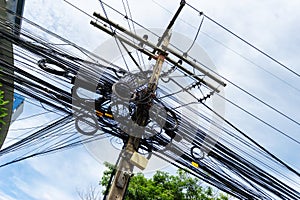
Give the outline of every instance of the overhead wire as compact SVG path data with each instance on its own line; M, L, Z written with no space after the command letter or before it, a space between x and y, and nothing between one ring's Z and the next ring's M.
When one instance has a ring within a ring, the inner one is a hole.
M230 184L232 184L234 184L227 181L223 182L230 185ZM222 188L223 187L225 186L218 185L219 184L221 183L219 182L217 185L220 187ZM241 186L235 185L235 186L240 188L241 189L242 189ZM220 176L218 176L218 174L214 174L217 176L220 178L222 177ZM179 162L184 164L183 161L181 161ZM215 173L220 173L221 172L217 172ZM279 192L278 195L281 195ZM221 152L220 150L219 153ZM224 153L223 155L225 155ZM230 164L229 162L228 164ZM209 169L208 167L207 169ZM243 173L245 173L244 171ZM237 191L236 189L235 191ZM246 195L245 193L244 195ZM186 147L185 146L185 148L186 148ZM190 158L189 157L189 159L190 159ZM186 166L186 163L185 164ZM235 166L236 166L236 165L235 164ZM220 175L221 174L219 174L219 175ZM224 176L223 175L223 177L224 177ZM228 177L227 176L227 178L228 178ZM215 178L215 180L216 180L216 179ZM219 178L219 180L220 180L220 179ZM215 181L215 183L216 183L216 182ZM234 185L231 185L232 186ZM228 188L227 189L228 191ZM270 189L271 189L271 188L270 187ZM241 193L242 193L242 192L241 191Z
M298 92L300 92L300 89L290 83L277 75L276 75L262 66L254 62L254 61L247 57L243 55L237 51L218 40L207 33L203 31L201 33L212 40L230 51L239 56L246 61L250 63L258 68L276 79L277 79L291 88L292 88Z
M184 122L184 124L185 124L185 123Z
M277 161L295 174L300 177L300 173L296 171L296 170L289 166L277 157L262 146L257 142L244 133L230 122L223 117L221 116L213 110L208 106L205 104L203 104L204 106L224 120L224 121L245 137L257 146L264 151L273 158Z
M287 138L293 141L298 144L300 144L300 141L291 136L277 128L259 117L255 115L249 111L242 107L225 97L217 93L215 95L219 96L220 97L226 101L230 103L244 112L252 117L256 119L267 126L271 128L277 132L281 134ZM183 104L177 107L172 108L175 109L176 109L186 105L190 105L192 103L192 104L197 102L191 102L191 103ZM186 92L188 91L184 88L181 89ZM193 94L192 96L199 101ZM172 95L166 94L167 95L166 97L170 96ZM180 86L179 84L176 85ZM190 92L189 94L191 94Z
M218 26L225 30L226 31L240 40L246 44L260 53L276 63L280 66L287 70L298 77L300 77L300 74L293 70L291 68L280 62L276 59L263 51L249 42L244 39L236 34L232 31L216 21L202 12L200 11L196 8L190 4L189 3L185 3L191 8L199 13L203 13L203 14L206 18L214 23Z
M220 74L215 71L210 69L207 65L203 64L201 61L194 59L192 59L201 65L202 66L209 70L221 78L234 86L249 96L253 98L267 107L284 117L294 123L300 126L300 122L299 122L296 120L287 115L278 109L277 109L249 92L236 84ZM194 8L200 15L206 16L204 13ZM185 52L177 48L176 49L181 51L184 55ZM275 77L277 77L277 76L271 73L268 73ZM293 86L292 88L293 88L299 91L299 89ZM278 79L284 82L287 82L280 78ZM158 4L159 6L163 7L162 5ZM187 5L188 5L190 6L191 5L187 3ZM287 83L285 84L292 85L288 83ZM266 70L264 69L264 71L268 71ZM164 8L164 9L168 10L165 8ZM199 27L198 28L199 30Z
M127 71L131 71L130 70L125 58L120 45L119 43L120 43L125 46L126 45L122 44L123 42L119 40L115 37L114 36L115 41L120 53L124 63L127 69ZM107 19L109 19L104 5L102 1L103 0L99 0L101 6L103 11L106 18ZM109 26L112 32L114 32L113 28L110 24ZM132 56L131 58L133 58Z
M135 24L132 19L133 19L132 14L132 12L130 8L129 2L130 1L126 0L126 4L128 9L129 17L131 20L127 19L127 20L131 21L133 30L134 30L134 33L137 34L136 27L135 29ZM137 55L140 62L140 66L141 65L145 66L145 63L144 58L141 52L139 55L139 52L136 52ZM142 64L141 62L142 60Z
M132 21L128 20L128 18L132 18L130 7L128 1L129 0L126 0L126 4L125 6L124 0L122 0L122 3L124 11L126 16L125 18L127 21L128 27L131 32L132 32L132 28L133 29L133 30L136 35L136 31L135 28L134 23L132 23L132 27L131 26L130 22ZM137 59L138 57L138 65L137 63L131 54L132 53L127 50L126 50L129 55L136 65L139 67L141 66L141 62L140 57L138 51L136 51ZM134 40L133 37L131 41L135 44L136 44L135 38ZM124 43L123 46L125 46ZM127 11L128 8L128 13Z
M17 18L24 21L25 22L32 26L37 28L46 33L72 46L88 57L96 63L98 63L98 61L101 61L107 64L109 64L113 66L113 67L117 67L116 66L111 64L110 61L108 61L104 59L98 55L84 48L79 46L72 42L45 28L30 20L29 20L23 16L19 16L19 15L6 8L2 7L0 7L0 9L4 10L4 11L8 12L13 15ZM24 29L23 27L22 30ZM77 8L78 10L78 7Z
M208 135L210 131L208 129L204 129L201 125L198 125L202 127L201 130L205 130L205 131ZM229 143L229 140L232 145L232 139L230 139L226 141L228 141ZM241 152L245 151L244 150L240 148L237 149L240 149ZM249 156L250 159L251 157L252 156L246 153L247 154L244 154ZM188 131L188 129L189 129L188 127L185 131L189 132ZM187 135L185 136L183 137L185 138L189 136ZM224 136L222 134L221 133L220 137ZM253 146L246 145L252 148ZM256 158L252 157L253 158L255 159L253 160L258 160ZM205 143L202 142L201 144L203 145ZM234 133L233 135L236 137L236 136ZM193 130L191 133L188 134L192 134ZM218 142L222 142L220 141L218 140ZM258 163L261 162L260 160ZM262 163L263 165L265 164L263 163ZM192 126L187 126L190 127ZM184 122L183 124L185 124Z
M259 65L250 59L240 53L232 48L226 45L212 36L206 32L202 30L203 31L200 31L202 34L214 41L230 51L244 59L265 72L270 75L282 82L288 86L300 92L300 89L293 85L287 81L281 78L265 68ZM196 26L183 19L179 17L178 19L189 26L196 30L199 29ZM153 2L163 9L169 13L173 13L172 12L161 4L156 1L152 0L152 2ZM182 50L176 47L176 46L172 46L174 47L178 50L182 51ZM200 14L198 15L202 15L204 13L197 11Z

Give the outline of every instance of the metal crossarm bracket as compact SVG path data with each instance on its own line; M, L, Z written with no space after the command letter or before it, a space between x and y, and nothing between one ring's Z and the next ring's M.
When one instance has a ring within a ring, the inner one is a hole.
M107 19L103 16L94 12L94 16L107 23L122 32L131 37L135 39L144 45L149 47L155 50L154 52L164 52L172 54L177 57L184 62L191 66L196 70L202 73L223 87L227 84L217 77L210 73L201 66L190 59L185 57L175 50L169 47L159 47L145 39L129 31L117 24ZM154 58L158 57L154 53L144 48L139 45L134 44L133 42L115 31L111 30L106 26L97 22L91 21L90 23L101 30L123 42L141 52L150 57ZM168 56L166 56L165 59L188 75L204 84L211 89L217 92L221 91L216 87L201 78L194 76L195 74L184 67L184 66Z

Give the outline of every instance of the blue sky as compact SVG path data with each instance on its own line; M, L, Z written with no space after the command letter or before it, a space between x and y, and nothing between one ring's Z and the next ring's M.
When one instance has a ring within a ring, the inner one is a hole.
M300 121L298 106L300 102L300 83L299 78L283 69L276 64L250 48L210 22L205 20L199 36L197 42L207 53L214 63L219 73L231 80L297 121ZM300 72L299 61L300 45L299 26L298 22L300 2L296 0L285 1L281 0L270 1L248 0L241 1L227 0L195 1L188 2L214 19L294 70ZM62 199L77 199L76 188L97 185L104 167L84 147L80 147L58 153L26 160L0 169L0 180L6 180L0 182L0 200L21 199L35 200ZM109 38L89 24L91 20L61 0L31 0L26 2L24 16L79 45L92 51ZM226 117L260 143L269 149L300 172L299 146L229 104L226 104ZM299 140L300 127L258 103L229 84L225 89L225 93L228 98L261 117L280 129ZM149 28L164 28L172 15L167 12L155 3L156 2L174 12L179 5L173 1L135 1L129 0L133 17L140 23ZM179 30L192 40L196 32L190 25L197 27L200 19L190 10L184 12L181 19L174 29ZM100 3L96 0L69 0L74 4L90 14L101 11ZM40 111L25 103L24 115ZM122 10L122 3L118 0L113 0L110 4ZM13 124L11 129L30 126L29 122L22 124ZM273 76L274 75L293 85L294 89ZM8 137L15 137L16 133L12 130ZM273 75L267 73L260 68L265 69ZM119 22L126 25L125 20ZM31 120L32 125L37 123ZM183 22L189 22L190 26Z

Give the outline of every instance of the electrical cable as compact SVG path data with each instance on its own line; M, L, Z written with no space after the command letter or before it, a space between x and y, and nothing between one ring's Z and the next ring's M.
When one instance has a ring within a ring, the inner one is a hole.
M289 67L280 62L276 59L263 51L252 44L236 34L229 29L222 25L205 14L197 9L191 5L192 4L186 3L191 8L199 13L203 13L203 14L206 18L214 23L226 31L240 40L257 51L265 56L279 65L290 72L298 77L300 77L300 74L293 70Z
M214 158L218 159L217 163L221 164L232 170L232 174L247 179L248 177L251 184L257 184L269 191L283 198L296 198L300 196L288 186L276 179L271 175L254 165L249 160L241 159L243 158L229 149L229 148L217 143L211 154ZM235 195L235 196L244 198L246 197L260 199L259 197L270 199L265 191L258 191L259 186L256 186L251 189L244 185L244 182L239 182L238 179L232 179L229 174L224 174L223 170L219 168L215 169L214 166L217 164L207 158L199 162L205 171L213 174L213 177L206 176L200 171L194 168L190 168L200 177L218 187ZM54 152L81 144L77 137L69 136L65 138L56 140L53 136L50 140L52 147L49 146L42 150L42 146L38 146L33 150L41 152L35 153L32 151L29 155L24 154L22 159ZM164 154L174 161L174 164L179 163L186 167L191 167L190 161L194 159L188 154L190 147L187 142L178 143L173 141L177 146L174 146L174 151L165 152ZM44 100L44 103L49 103L54 100L59 103L65 103L45 93L41 94L38 88L42 88L33 82L26 81L24 87L20 83L26 79L16 76L12 76L17 82L17 89L26 93L36 99L41 100L44 94L48 99ZM188 118L188 115L183 115L184 119L187 119L182 125L185 131L184 135L188 141L192 142L191 134L194 134L190 127L197 127L197 122ZM235 135L237 141L230 142L230 140L222 140L223 142L227 141L230 146L235 150L247 155L247 151L242 150L242 146L236 146L240 143L232 143L239 141L243 143L243 140L239 139ZM161 148L160 144L168 144L169 140L163 135L156 135L157 142L155 148ZM118 129L113 127L103 128L104 132L114 135L118 137L122 138ZM41 135L39 140L32 142L36 145L44 139L50 138L45 135ZM179 100L171 96L166 98L165 103L173 99L177 101ZM204 120L208 120L207 125L211 122L205 116L201 116ZM199 138L194 142L201 145L201 141ZM61 127L60 130L70 131L65 127ZM53 86L42 83L42 84L53 89ZM18 69L21 73L29 77L26 73ZM32 141L33 137L29 137L26 141ZM107 77L104 81L108 81L112 77ZM86 73L92 73L92 70L87 70ZM178 153L183 155L182 157L178 157ZM34 77L31 78L34 80L39 80ZM247 147L247 144L246 147L256 149L252 146ZM208 146L209 146L209 143L203 143ZM202 129L206 129L203 124ZM264 157L264 152L260 155ZM39 49L38 51L43 51L43 49ZM2 63L7 67L6 63ZM232 134L228 130L228 134ZM32 90L30 93L28 89ZM271 157L265 157L268 159ZM18 145L16 145L16 150Z

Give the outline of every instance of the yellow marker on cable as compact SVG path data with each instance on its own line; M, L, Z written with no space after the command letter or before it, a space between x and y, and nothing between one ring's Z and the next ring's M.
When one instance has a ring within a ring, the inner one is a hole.
M108 117L113 118L113 115L108 113L103 114Z
M193 166L197 168L199 168L199 167L198 163L192 161L191 165L192 163L192 167Z
M99 111L96 110L96 114L100 117L104 116L103 115L103 113Z

